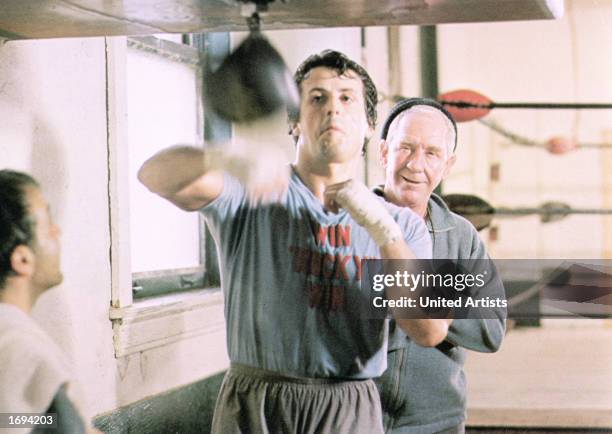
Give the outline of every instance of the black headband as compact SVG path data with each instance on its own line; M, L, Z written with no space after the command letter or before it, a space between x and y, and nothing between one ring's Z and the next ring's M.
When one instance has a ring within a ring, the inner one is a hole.
M456 149L457 145L457 130L456 123L451 115L441 104L434 100L425 98L409 98L401 101L394 106L384 123L381 134L381 139L386 139L390 126L395 118L404 111L408 110L414 106L419 106L423 105L432 107L438 110L449 119L453 127L455 134L455 139L453 153Z

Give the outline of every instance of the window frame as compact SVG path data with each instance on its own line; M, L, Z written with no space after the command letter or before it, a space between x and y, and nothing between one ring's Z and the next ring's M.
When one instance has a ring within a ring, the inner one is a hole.
M206 227L203 217L199 214L199 265L195 267L161 270L132 273L132 294L134 299L140 299L214 286L219 286L220 282L214 243ZM197 87L198 96L202 101L204 69L208 64L226 56L229 51L229 34L205 34L183 35L183 44L161 39L154 36L134 37L127 37L127 47L160 56L168 60L194 66L199 77ZM204 112L200 117L203 126L205 142L212 138L227 140L231 140L231 124Z
M106 60L107 138L110 248L111 292L111 305L108 318L112 321L115 357L121 357L203 334L218 334L223 328L223 299L220 288L220 278L214 241L206 226L203 216L199 215L200 265L196 267L135 273L131 271L130 231L129 166L127 124L127 95L126 68L128 47L140 49L177 61L194 65L199 68L198 93L203 96L204 65L213 65L228 53L230 48L230 33L184 35L182 39L190 45L180 44L151 36L141 37L105 37ZM205 143L211 140L231 140L232 127L230 123L204 113L202 117ZM178 330L168 330L182 315L191 318Z

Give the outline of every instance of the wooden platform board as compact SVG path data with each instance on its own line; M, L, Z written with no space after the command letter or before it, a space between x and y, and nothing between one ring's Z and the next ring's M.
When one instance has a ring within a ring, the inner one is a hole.
M233 0L51 0L1 0L0 5L0 38L15 39L127 35L143 35L159 33L193 33L207 31L225 31L246 30L245 19L241 14L241 3ZM409 25L495 21L530 20L559 18L563 13L564 5L563 0L320 0L290 0L283 2L277 0L269 5L269 13L264 19L265 29L284 29L318 27Z

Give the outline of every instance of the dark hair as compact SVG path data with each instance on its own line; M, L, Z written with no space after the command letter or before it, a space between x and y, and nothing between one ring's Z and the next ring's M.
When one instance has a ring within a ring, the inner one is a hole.
M34 222L30 215L26 195L26 188L40 186L35 179L24 173L6 169L0 171L0 290L4 287L7 277L13 273L10 258L15 248L20 245L31 245L34 239Z
M364 95L366 115L369 124L372 129L376 127L377 115L378 93L375 85L368 73L363 67L340 52L332 50L325 50L320 53L312 55L305 59L299 66L294 75L294 79L301 94L301 84L308 76L311 70L318 67L325 67L336 71L338 75L345 75L348 70L352 70L362 81L364 88ZM288 113L288 119L290 123L297 123L299 120L299 111Z
M429 106L438 110L449 119L453 127L455 135L454 142L453 153L456 149L457 145L457 130L456 123L452 116L441 104L434 100L425 98L409 98L401 101L394 106L385 121L381 133L381 138L386 139L390 127L394 119L402 112L408 110L414 106Z

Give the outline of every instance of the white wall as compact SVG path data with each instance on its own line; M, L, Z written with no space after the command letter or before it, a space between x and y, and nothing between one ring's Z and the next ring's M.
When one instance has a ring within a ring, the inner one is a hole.
M476 90L498 102L612 102L612 33L608 27L612 16L612 3L582 0L568 2L565 16L559 21L546 21L445 25L438 27L438 38L441 92L464 88ZM540 149L528 149L514 145L475 122L460 125L459 134L458 162L445 187L446 192L472 191L488 199L496 206L535 206L550 200L562 200L574 207L599 208L603 206L604 181L602 159L608 151L580 150L559 157ZM495 257L548 257L561 258L602 257L604 246L601 241L607 217L570 216L559 223L541 225L537 217L497 221L500 239L489 244ZM497 109L488 116L514 132L537 141L545 141L554 136L576 137L579 142L603 142L605 132L612 128L612 111L524 110L505 110ZM500 163L501 177L498 182L489 182L489 165Z
M88 392L96 391L97 402L89 392L88 408L93 411L113 406L115 374L109 362L113 360L112 336L108 312L110 280L108 197L107 187L106 106L104 38L67 40L10 42L0 47L0 165L30 172L40 181L49 200L56 220L62 229L62 258L65 280L61 286L42 296L33 313L76 363L76 373Z
M609 25L612 19L612 3L593 0L566 1L566 15L557 21L492 23L438 26L440 92L472 88L498 102L612 102L612 32ZM544 319L542 329L512 329L499 354L469 354L466 369L469 382L468 423L483 422L481 410L496 410L488 421L497 424L532 424L539 426L598 423L592 416L600 409L610 412L605 397L592 393L588 387L609 387L612 372L588 358L600 353L601 343L583 341L584 348L567 344L582 329L585 336L601 336L600 342L610 342L610 321ZM488 200L495 206L535 206L550 200L563 201L574 207L598 208L611 205L610 151L578 150L559 157L541 149L530 149L514 145L476 122L460 124L457 163L445 185L444 191L474 193ZM543 224L533 216L495 221L500 239L493 241L486 232L482 234L493 258L610 258L610 216L570 216L559 222ZM574 136L578 142L611 142L612 111L499 110L491 111L488 117L516 133L534 140L545 141L554 136ZM489 180L489 167L499 163L501 176L498 182ZM525 340L537 343L533 352Z

